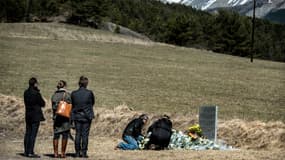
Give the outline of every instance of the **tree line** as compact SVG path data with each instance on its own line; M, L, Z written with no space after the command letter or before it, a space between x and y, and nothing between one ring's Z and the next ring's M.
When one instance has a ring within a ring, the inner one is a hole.
M0 2L0 20L3 22L12 22L31 21L33 17L38 17L39 21L47 21L47 17L64 16L67 18L66 22L78 25L98 28L102 22L109 21L129 28L135 31L143 34L155 41L163 42L181 46L192 47L210 50L216 52L245 57L249 56L253 52L256 58L285 62L285 25L270 22L266 20L256 19L255 28L255 36L254 51L251 50L251 36L252 22L250 17L242 16L233 11L225 10L220 10L216 13L209 13L194 9L188 6L177 4L165 4L155 0L58 0L5 0Z

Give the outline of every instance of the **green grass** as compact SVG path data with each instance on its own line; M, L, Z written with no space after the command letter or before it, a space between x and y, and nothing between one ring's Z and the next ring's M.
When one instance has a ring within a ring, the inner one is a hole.
M1 56L0 71L1 80L0 93L21 97L27 86L28 79L33 75L40 80L40 88L45 98L49 99L53 93L58 80L63 79L67 81L69 90L76 90L79 76L84 75L90 79L89 88L95 91L96 97L96 107L102 107L111 108L121 104L125 104L138 110L161 113L167 112L188 114L192 112L194 117L198 111L198 107L204 105L219 105L219 118L226 119L239 118L253 120L259 119L264 120L280 120L285 121L285 64L275 62L256 60L251 64L248 59L213 53L206 51L187 48L148 43L142 45L134 44L137 40L106 32L72 26L56 24L0 24L0 52ZM101 39L93 38L100 35Z

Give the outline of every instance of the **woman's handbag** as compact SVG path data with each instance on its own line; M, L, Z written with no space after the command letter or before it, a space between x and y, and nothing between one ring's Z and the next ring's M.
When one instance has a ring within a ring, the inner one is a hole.
M65 101L64 102L65 92L61 101L60 101L57 107L56 114L67 118L70 118L70 116L72 108L72 104L68 103Z

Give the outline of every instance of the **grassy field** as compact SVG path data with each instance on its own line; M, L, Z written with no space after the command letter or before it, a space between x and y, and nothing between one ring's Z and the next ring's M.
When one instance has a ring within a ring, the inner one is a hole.
M266 121L271 120L278 120L285 121L285 63L256 60L251 64L248 59L219 54L201 50L157 44L114 34L107 32L58 24L0 24L0 74L1 78L0 93L8 95L13 95L21 97L27 86L28 79L33 75L39 79L41 92L46 99L50 98L54 91L58 80L63 79L67 81L69 90L76 90L79 76L84 75L90 79L89 88L95 91L96 97L96 106L110 108L123 104L138 110L161 113L168 112L191 113L196 114L200 105L219 105L219 118L226 119L236 118L253 120L258 119Z

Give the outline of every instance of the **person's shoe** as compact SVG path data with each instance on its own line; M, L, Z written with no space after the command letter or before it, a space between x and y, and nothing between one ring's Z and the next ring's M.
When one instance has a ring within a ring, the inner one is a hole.
M84 158L88 158L87 152L85 151L82 152L82 157Z
M83 158L87 158L90 157L86 154L83 154L82 156Z
M40 156L36 154L29 154L25 157L32 158L40 158Z
M76 152L75 155L75 157L80 157L80 153L78 152Z

